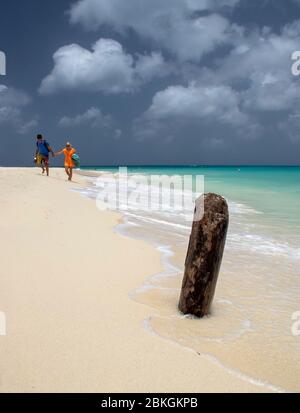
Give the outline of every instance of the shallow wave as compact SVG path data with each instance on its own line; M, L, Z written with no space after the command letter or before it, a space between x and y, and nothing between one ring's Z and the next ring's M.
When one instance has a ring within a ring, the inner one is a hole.
M193 213L193 208L195 200L202 193L196 193L187 188L183 190L174 188L171 192L172 194L172 199L165 199L162 195L163 191L154 185L152 187L136 181L146 176L129 175L128 180L121 176L117 178L116 176L108 175L102 176L97 179L88 177L88 181L94 186L81 190L87 195L96 198L104 191L106 193L110 191L115 192L117 184L128 189L128 197L126 205L122 205L122 199L119 206L131 210L140 210L154 212L152 211L175 213L181 213L189 219ZM229 201L229 207L230 213L242 215L263 214L263 213L245 204L233 201ZM153 198L151 190L155 193L159 189L161 195L159 200Z
M250 215L254 214L261 215L264 213L260 211L259 211L244 204L231 201L229 201L229 209L230 213L234 214L238 214L242 215L243 214Z
M232 368L218 358L211 354L202 352L201 354L197 353L197 354L202 356L214 364L220 367L230 374L242 380L252 384L256 386L261 387L276 393L288 393L289 391L281 387L274 385L266 380L262 380L258 378L251 377L250 375L245 374L238 370ZM150 317L147 319L143 320L143 327L149 334L157 336L165 340L184 348L188 351L197 352L192 348L181 344L174 340L157 333L153 328L151 324L152 318Z
M158 336L158 337L200 355L226 371L230 374L256 386L264 388L273 392L282 393L289 391L282 387L275 385L268 381L243 373L238 369L232 367L218 357L211 353L201 351L201 355L196 349L195 344L201 348L201 342L216 343L222 344L236 341L244 335L252 331L252 325L245 310L231 301L226 299L216 299L216 303L222 308L222 313L226 312L229 313L228 319L235 321L229 326L225 324L223 319L207 317L201 321L205 323L200 334L193 324L192 329L185 329L182 333L187 338L182 342L180 337L175 334L172 327L164 332L155 327L155 320L165 320L167 326L172 326L176 320L184 319L200 321L191 315L184 315L178 312L172 311L172 314L162 315L155 314L143 320L142 324L144 328L149 334ZM134 300L139 302L143 302L143 294L147 294L151 290L155 290L163 291L163 295L169 290L174 292L174 288L166 288L161 286L157 282L169 277L178 274L179 269L170 263L170 259L173 255L171 247L164 245L157 245L156 247L162 254L162 262L164 270L160 273L149 277L140 287L129 293L129 297ZM128 222L118 228L123 227L122 233Z
M228 236L227 247L235 250L246 251L251 251L258 254L280 256L296 260L300 260L300 251L295 241L294 245L260 233L258 224L254 220L253 215L259 216L264 213L242 203L228 200L229 209L231 217L231 222ZM162 231L164 228L169 231L180 237L189 235L193 218L192 207L188 210L184 210L167 209L169 205L161 203L153 206L151 211L146 208L139 209L141 200L144 207L147 203L149 189L148 185L140 184L139 187L140 201L133 197L128 198L129 202L120 206L120 212L124 214L132 225L152 225ZM92 186L77 190L83 195L95 199L103 189L103 181L107 190L114 191L116 179L117 175L106 174L99 179L87 177L88 181L92 184ZM129 176L128 187L131 190L136 189L136 175ZM191 197L191 190L186 190L188 193L187 198ZM175 198L180 198L175 193ZM121 180L125 178L120 177Z
M228 241L228 247L236 250L240 250L251 251L260 254L269 255L280 256L295 260L300 260L300 249L291 245L287 243L283 243L271 238L265 237L252 233L229 233L227 243Z
M258 215L262 213L243 204L229 201L229 205L231 216L231 227L228 237L227 247L232 250L249 251L271 255L281 254L290 257L294 255L300 259L300 250L270 237L260 235L255 232L256 224L252 225L254 219L253 215ZM146 228L142 233L142 237L148 240L148 228L154 228L168 234L175 239L180 236L189 237L190 223L186 223L186 217L184 213L161 211L155 213L138 210L136 203L131 203L127 211L123 211L124 223L118 226L116 231L128 236L133 236L127 228L134 227ZM162 254L163 272L152 276L139 288L129 294L131 298L143 300L143 295L156 290L163 290L164 294L174 293L174 289L163 287L162 279L175 276L179 270L169 261L173 254L171 246L161 244L157 241L156 247ZM209 328L206 335L196 336L196 340L208 341L210 345L215 342L221 345L225 342L234 341L251 331L252 325L247 312L239 311L239 323L234 325L223 334L216 336ZM264 387L270 390L280 392L285 390L267 381L245 374L223 362L221 358L209 353L200 353L202 355L226 370L231 374L256 385ZM144 320L144 327L151 333L159 336L191 351L195 351L192 345L185 345L173 335L169 335L167 330L162 332L151 324L155 317ZM235 316L228 318L236 320L236 314L239 309L233 301L220 299L216 302L228 312L234 310ZM95 199L99 189L95 187L91 187L78 191L83 195ZM167 315L166 320L169 325L182 317L172 308L172 314ZM215 322L219 322L218 327L214 331L222 332L225 327L223 322L216 317ZM194 340L189 340L189 335L186 341L190 344ZM192 338L193 339L195 333L193 329ZM93 184L95 180L90 180Z

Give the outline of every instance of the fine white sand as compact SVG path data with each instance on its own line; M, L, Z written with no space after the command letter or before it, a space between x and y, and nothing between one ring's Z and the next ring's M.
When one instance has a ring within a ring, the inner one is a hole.
M151 246L145 243L120 236L113 230L120 220L119 214L98 211L95 202L69 190L84 185L84 177L76 175L73 183L66 182L64 171L60 169L52 170L49 178L40 175L40 169L0 168L0 247L1 255L0 278L0 311L6 314L7 336L0 336L0 392L224 392L253 392L266 390L228 372L199 354L149 333L142 325L150 316L149 308L130 299L128 294L138 287L146 277L161 270L159 253Z

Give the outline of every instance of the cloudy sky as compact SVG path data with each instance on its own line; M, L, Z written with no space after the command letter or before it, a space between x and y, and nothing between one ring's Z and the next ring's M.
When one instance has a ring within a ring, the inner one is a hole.
M34 148L34 135L43 133L56 151L61 148L69 139L79 151L84 165L142 164L300 164L300 78L292 75L292 53L300 49L300 0L54 0L50 1L30 0L2 0L0 19L0 51L6 52L7 74L0 77L0 165L31 165Z

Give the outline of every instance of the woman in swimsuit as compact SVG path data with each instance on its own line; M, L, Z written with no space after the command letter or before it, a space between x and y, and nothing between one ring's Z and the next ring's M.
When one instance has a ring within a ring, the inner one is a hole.
M76 151L69 142L67 142L66 147L60 151L55 153L54 155L57 156L64 154L65 156L65 160L64 164L66 173L68 177L68 180L71 181L72 179L74 164L72 157L76 152Z

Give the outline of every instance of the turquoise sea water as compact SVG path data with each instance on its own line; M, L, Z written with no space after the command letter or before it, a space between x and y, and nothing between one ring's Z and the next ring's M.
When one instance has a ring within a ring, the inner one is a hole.
M269 227L268 230L275 233L287 235L287 231L294 236L300 235L300 216L299 212L300 204L300 167L274 167L234 166L230 167L226 166L215 167L211 166L204 167L198 166L184 167L180 166L176 167L158 167L128 167L129 174L188 175L203 175L205 178L205 192L215 192L220 194L231 201L245 205L257 211L256 221L262 225ZM86 169L100 170L112 172L117 172L119 168L111 167L90 167Z
M211 317L204 320L187 319L178 312L177 307L191 225L183 212L160 210L156 212L139 209L133 201L123 213L125 223L117 229L126 235L144 239L154 244L162 254L165 271L148 279L130 295L135 300L147 305L155 310L145 322L145 326L160 336L208 356L244 379L273 390L300 391L300 354L299 337L292 335L292 315L300 309L300 167L199 167L179 167L128 167L129 186L134 183L137 175L185 175L204 175L205 192L215 192L225 197L229 204L230 222L224 255ZM119 168L90 167L85 169L107 172L99 178L113 183L118 177ZM87 197L96 198L99 191L94 178L91 186L82 191ZM141 186L140 193L147 194L147 186Z

